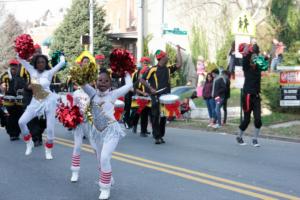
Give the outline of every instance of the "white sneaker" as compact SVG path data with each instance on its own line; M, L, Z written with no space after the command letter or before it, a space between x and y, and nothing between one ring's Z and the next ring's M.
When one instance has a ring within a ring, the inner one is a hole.
M79 178L79 171L72 171L71 183L72 182L77 182Z
M47 160L52 160L53 159L52 152L52 148L49 148L45 147L45 155Z
M31 154L32 152L33 146L34 148L34 144L31 138L30 140L26 142L26 148L25 155L27 156Z
M100 191L99 200L105 200L109 199L110 195L110 188L101 188Z
M218 124L216 124L212 126L214 129L218 129L222 127Z

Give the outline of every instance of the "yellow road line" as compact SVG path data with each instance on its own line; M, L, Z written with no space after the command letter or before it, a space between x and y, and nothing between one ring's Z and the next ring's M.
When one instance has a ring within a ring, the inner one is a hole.
M162 167L186 173L210 179L224 183L233 185L238 187L252 190L265 193L271 195L287 199L294 200L300 200L300 198L295 196L274 191L263 188L258 187L251 185L223 178L218 177L204 173L175 166L162 163L150 160L149 160L131 155L118 152L114 152L113 154L119 156L120 156L138 161ZM56 138L56 139L73 144L73 142L69 140L61 138ZM90 145L84 144L82 145L87 148L92 148Z
M113 155L112 157L117 160L135 165L146 168L152 169L169 174L184 178L185 179L191 180L204 184L209 185L227 190L228 190L242 194L260 199L269 200L276 200L278 199L272 197L246 190L223 184L193 176L163 168L155 166L153 166L143 163L138 162L131 160L118 156ZM74 146L72 144L61 141L56 140L56 144L57 143L65 146L72 147ZM94 153L92 149L88 147L82 147L82 150L92 153Z

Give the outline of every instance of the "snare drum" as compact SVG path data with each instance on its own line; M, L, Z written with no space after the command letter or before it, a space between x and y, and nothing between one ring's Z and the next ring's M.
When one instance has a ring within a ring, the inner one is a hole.
M125 104L124 103L124 102L120 100L116 100L114 104L114 108L115 112L114 114L115 118L117 121L121 120L121 117L123 113Z
M21 106L23 106L23 96L21 95L19 95L17 96L15 101L16 105Z
M3 105L6 106L14 106L15 105L16 97L14 96L4 96L4 101Z
M159 100L161 104L161 112L162 116L168 117L172 117L176 116L177 118L180 117L180 105L179 96L170 94L166 95L162 95L159 99Z
M150 97L138 96L134 96L132 97L131 108L136 108L140 107L139 102L138 104L138 99L142 100L146 100L148 103L147 102L147 107L151 107L151 99Z

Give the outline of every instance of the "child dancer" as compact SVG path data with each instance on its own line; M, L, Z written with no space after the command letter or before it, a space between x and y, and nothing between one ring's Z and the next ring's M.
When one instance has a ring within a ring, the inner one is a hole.
M99 185L101 194L100 192L99 200L108 199L110 196L110 192L112 171L110 162L112 154L116 147L120 139L126 135L121 128L119 124L115 119L114 114L114 102L120 97L125 95L133 86L131 77L127 72L125 78L125 85L118 89L110 91L112 85L110 75L105 69L100 71L97 82L97 90L88 84L83 86L83 90L87 93L90 98L93 117L94 124L95 128L92 134L91 139L95 142L96 146L96 150L99 167L100 175Z
M24 140L26 143L26 150L25 155L30 155L34 146L32 139L32 136L29 130L27 125L30 120L37 116L46 115L47 123L47 141L45 145L45 151L46 159L53 159L52 154L53 143L54 137L55 115L56 106L57 100L57 94L50 92L50 86L52 78L56 72L57 72L65 65L65 59L62 55L60 58L60 63L51 69L50 70L48 59L45 55L39 54L41 55L36 55L33 59L33 66L26 61L18 57L19 62L22 64L29 73L31 78L31 86L33 93L33 97L30 103L27 107L25 111L19 120L19 124Z

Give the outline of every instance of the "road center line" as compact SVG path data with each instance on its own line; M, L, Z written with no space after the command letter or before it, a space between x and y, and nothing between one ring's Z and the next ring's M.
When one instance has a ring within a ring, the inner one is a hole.
M242 188L248 189L256 191L261 192L278 197L294 200L300 200L300 198L298 197L287 194L266 189L246 184L214 176L196 171L192 170L162 163L150 160L149 160L131 155L118 152L114 152L114 158L118 160L121 160L116 158L118 158L124 157L121 159L129 159L140 162L147 163L152 165L156 165L155 167L159 166L160 167L169 168L166 170L173 169L171 170L176 170L175 173L177 173L176 171L187 173L189 175L196 175L205 178L212 179L212 180L232 185ZM60 138L55 138L58 140L71 144L72 147L73 143L71 140ZM82 147L88 149L88 152L93 152L91 145L83 144Z

